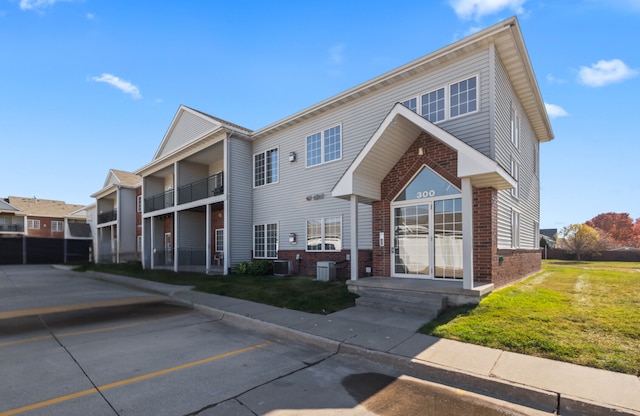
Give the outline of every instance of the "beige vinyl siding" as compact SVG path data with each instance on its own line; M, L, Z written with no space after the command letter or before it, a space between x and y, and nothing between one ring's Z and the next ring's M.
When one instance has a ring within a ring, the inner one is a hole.
M192 140L201 136L205 133L219 126L219 125L195 115L188 111L183 111L179 116L175 123L175 126L166 140L161 151L156 157L156 159L160 159L166 155L192 141Z
M204 251L206 248L206 229L205 224L206 218L206 214L201 212L187 211L181 211L177 213L179 221L178 228L179 235L177 236L177 242L178 248L184 251L189 249L197 251Z
M118 229L120 234L119 245L121 254L130 255L134 255L136 251L136 217L135 213L136 207L136 191L132 189L121 188L119 193Z
M350 249L350 201L332 198L330 191L376 130L396 102L443 87L448 89L451 83L478 76L478 112L438 124L486 155L490 154L489 117L489 75L488 60L489 54L487 50L462 59L449 66L435 69L428 73L406 78L404 82L385 88L270 136L262 138L254 143L253 154L275 148L279 148L279 183L254 188L254 223L278 222L280 226L280 248L300 249L306 229L306 219L343 215L343 249ZM341 126L342 159L306 168L306 136L337 126ZM372 248L371 206L360 204L359 217L359 248ZM298 236L298 245L289 246L288 235L292 232ZM296 152L296 162L288 162L289 152ZM314 195L323 196L313 200Z
M227 161L226 172L228 185L225 189L226 205L225 216L228 216L229 226L228 234L229 266L234 267L241 262L251 260L253 228L252 208L254 204L252 193L253 189L252 146L250 141L232 136L227 141L227 152L226 157Z
M208 177L208 166L202 164L191 162L182 161L178 163L178 180L179 182L178 187L192 183L196 181Z
M496 63L495 72L496 76L495 125L495 145L496 161L509 173L512 158L519 164L518 179L518 197L514 198L509 190L498 191L498 248L512 248L511 218L511 211L516 209L520 214L519 229L519 248L531 249L537 247L537 237L534 233L534 223L539 221L539 179L535 172L535 165L534 146L538 146L536 137L523 109L510 83L503 66L496 54ZM517 149L511 141L511 110L513 106L521 118L519 144Z

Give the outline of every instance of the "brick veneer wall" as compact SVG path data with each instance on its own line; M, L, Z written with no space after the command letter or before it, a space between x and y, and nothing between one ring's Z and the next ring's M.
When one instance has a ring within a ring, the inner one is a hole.
M316 276L317 272L317 262L322 261L332 261L336 262L336 278L343 280L349 279L351 271L351 261L346 259L346 255L350 255L350 251L345 250L338 252L307 252L303 249L301 250L282 250L278 252L278 260L291 260L291 274L296 275ZM371 250L358 250L358 277L366 276L366 267L371 267L372 263L372 254ZM296 260L296 255L300 255L300 260ZM254 259L254 261L258 261L262 259Z
M391 276L391 248L393 244L388 235L391 228L391 203L395 197L425 164L451 183L461 189L461 181L457 176L457 152L423 132L417 138L413 144L383 180L381 184L381 201L373 203L373 275ZM473 188L473 218L474 280L493 284L497 287L508 285L539 270L541 265L539 250L497 250L497 191L492 188ZM385 247L379 247L378 237L380 230L385 232ZM419 155L418 148L423 148L423 155ZM503 257L502 263L498 260Z

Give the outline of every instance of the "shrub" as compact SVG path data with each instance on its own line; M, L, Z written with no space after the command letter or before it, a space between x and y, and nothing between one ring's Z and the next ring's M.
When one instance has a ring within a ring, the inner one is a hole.
M257 276L263 276L272 274L272 263L266 260L262 260L249 264L249 274Z

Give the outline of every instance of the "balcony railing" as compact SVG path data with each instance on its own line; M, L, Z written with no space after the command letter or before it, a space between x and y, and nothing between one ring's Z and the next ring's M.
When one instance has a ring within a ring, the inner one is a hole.
M22 224L0 224L0 232L23 232L24 230L24 225Z
M224 193L223 180L223 172L213 175L201 180L196 181L178 188L178 203L182 204L214 196L220 195Z
M174 190L169 190L162 193L144 199L144 210L146 213L174 206Z
M100 224L117 220L117 210L113 210L105 212L100 212L98 215L98 223Z

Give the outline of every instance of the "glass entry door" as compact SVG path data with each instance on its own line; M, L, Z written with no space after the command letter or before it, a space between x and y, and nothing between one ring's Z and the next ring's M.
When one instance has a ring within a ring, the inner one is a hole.
M422 278L430 277L432 273L431 245L431 204L414 205L394 208L394 234L393 261L392 268L394 275L399 276Z

